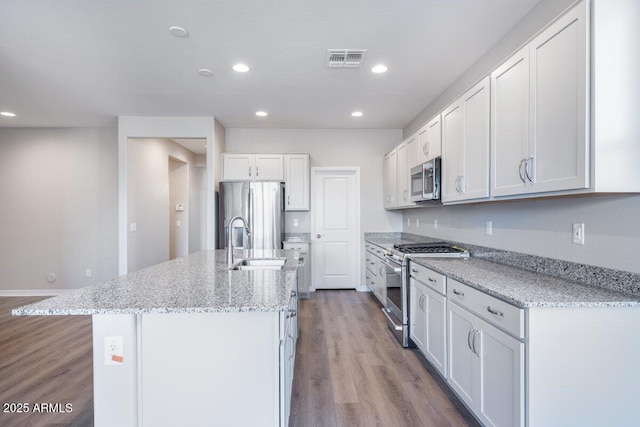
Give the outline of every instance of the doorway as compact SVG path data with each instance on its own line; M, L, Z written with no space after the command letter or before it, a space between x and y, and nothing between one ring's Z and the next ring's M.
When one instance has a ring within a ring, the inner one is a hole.
M187 215L189 211L188 201L189 195L188 164L176 158L169 156L168 161L169 201L168 210L169 208L169 260L185 256L189 253L189 219Z
M360 230L360 174L359 167L312 167L311 172L311 197L313 202L311 211L312 235L312 281L311 290L322 289L356 289L360 281L360 246L359 242Z

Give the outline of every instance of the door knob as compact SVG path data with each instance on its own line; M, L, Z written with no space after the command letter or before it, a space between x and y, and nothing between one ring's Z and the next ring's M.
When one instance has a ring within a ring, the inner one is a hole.
M323 236L321 234L317 234L316 236L317 238L321 238Z

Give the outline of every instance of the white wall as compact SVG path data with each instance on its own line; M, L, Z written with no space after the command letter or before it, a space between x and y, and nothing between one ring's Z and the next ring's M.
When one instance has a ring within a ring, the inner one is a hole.
M543 0L528 14L519 22L487 52L458 78L453 84L446 89L430 104L409 123L402 131L405 138L411 135L473 85L487 75L498 65L506 59L535 34L574 3L577 0Z
M640 243L640 195L609 195L513 201L408 210L404 214L404 231L452 240L570 261L640 273L640 265L634 252ZM488 73L537 32L572 4L575 0L543 0L491 49L462 75L433 102L424 109L403 131L406 136L410 135L474 83ZM573 245L571 239L572 222L584 222L586 233L585 246ZM493 236L485 236L485 223L489 220L493 221ZM433 222L437 217L439 225L437 230L433 228ZM420 219L420 228L415 227L415 219ZM407 226L407 219L411 219L411 226Z
M175 227L175 223L170 224L169 173L169 158L172 157L186 163L189 169L195 169L195 157L193 153L169 139L163 138L130 138L128 144L127 199L127 224L136 223L137 231L128 233L127 261L129 272L134 271L169 260L170 256L170 227ZM185 200L185 213L190 211L189 200ZM187 227L189 222L187 217Z
M359 166L361 181L361 232L378 231L399 231L401 227L401 214L383 210L383 155L401 141L401 131L397 129L362 130L346 129L251 129L226 128L226 152L262 153L310 153L310 166ZM311 228L309 212L289 212L286 216L286 232L309 232ZM293 220L298 218L299 226L294 228Z
M24 294L38 290L46 291L79 288L117 276L118 257L117 250L118 191L117 184L117 129L110 128L1 128L0 133L0 195L2 199L0 206L0 293L14 290ZM58 277L54 283L49 283L44 277L49 273L54 273ZM85 269L92 269L92 278L85 278Z

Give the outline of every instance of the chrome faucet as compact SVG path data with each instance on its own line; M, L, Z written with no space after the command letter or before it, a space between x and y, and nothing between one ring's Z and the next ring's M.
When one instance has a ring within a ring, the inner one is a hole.
M247 233L247 235L251 235L251 232L248 226L247 222L243 217L239 216L234 216L228 223L228 231L227 254L227 260L229 267L232 267L234 263L233 258L233 230L232 226L235 220L241 220Z

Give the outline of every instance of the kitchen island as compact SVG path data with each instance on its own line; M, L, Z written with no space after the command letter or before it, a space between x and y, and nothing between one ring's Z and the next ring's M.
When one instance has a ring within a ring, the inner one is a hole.
M297 333L296 261L293 251L236 251L236 258L287 258L282 270L259 269L246 271L230 270L226 262L226 251L218 250L200 252L128 274L116 279L78 290L14 310L13 315L92 315L93 334L94 417L96 426L132 426L287 425Z

